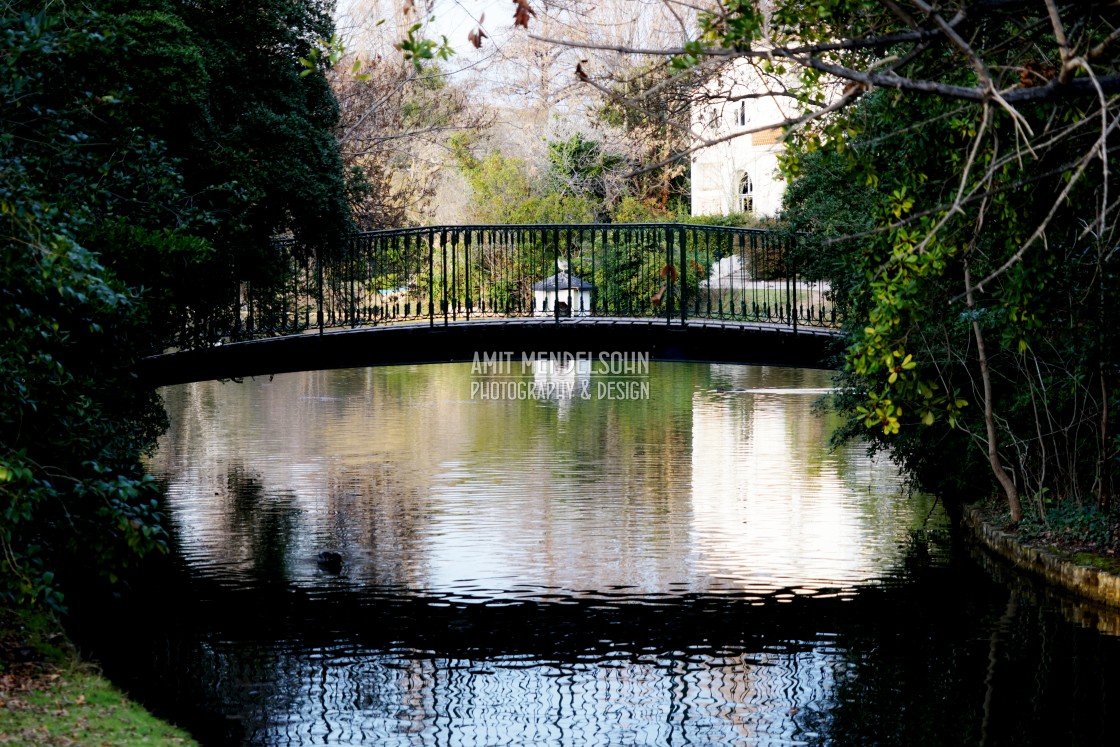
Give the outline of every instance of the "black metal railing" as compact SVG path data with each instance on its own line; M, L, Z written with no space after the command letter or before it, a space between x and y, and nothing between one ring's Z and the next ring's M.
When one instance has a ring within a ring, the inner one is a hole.
M796 237L766 230L679 224L599 224L593 225L481 225L408 228L357 233L343 248L319 255L291 240L275 241L276 267L265 282L241 283L224 338L238 339L296 333L306 330L423 321L433 325L463 320L509 317L642 317L664 319L666 324L684 325L691 319L767 322L793 326L837 327L838 321L828 284L799 277L796 266Z

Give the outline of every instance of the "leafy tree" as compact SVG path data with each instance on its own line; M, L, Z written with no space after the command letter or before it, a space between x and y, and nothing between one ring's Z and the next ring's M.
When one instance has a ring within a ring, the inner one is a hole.
M1107 22L1090 14L1079 30L1077 60L1056 9L1013 2L982 16L946 17L930 9L905 30L890 12L866 19L861 3L832 3L825 9L779 5L772 23L801 23L800 42L821 49L838 23L849 29L838 49L807 60L792 54L811 90L827 92L819 74L835 69L854 82L840 95L853 103L792 135L788 170L809 182L791 187L789 216L828 238L856 237L823 247L818 260L851 315L845 373L850 386L838 403L926 484L944 491L982 484L982 466L1005 493L1012 522L1022 518L1021 495L1030 495L1039 514L1047 511L1044 496L1080 501L1092 496L1105 507L1114 488L1116 444L1107 419L1115 399L1116 374L1111 363L1114 295L1111 241L1116 216L1103 197L1110 190L1107 152L1115 103L1103 93L1116 62ZM882 55L864 46L868 39L889 32L926 35L930 50L894 43ZM890 91L878 72L854 73L888 57L907 60ZM709 30L727 39L735 12L710 20ZM1087 97L1092 77L1103 87ZM979 3L959 3L962 12Z
M97 568L112 582L132 563L150 551L167 549L153 481L144 475L137 458L162 431L164 415L154 392L136 387L131 371L134 350L148 341L147 330L137 322L140 302L135 293L121 286L91 252L78 245L63 227L65 219L56 208L15 195L10 172L0 183L0 232L7 248L0 255L0 318L5 323L0 334L0 548L3 554L0 595L21 603L43 603L62 607L64 582L55 575L61 570Z
M638 223L661 222L670 217L655 203L640 200L634 197L627 195L617 202L612 213L612 221L618 223Z
M810 179L804 188L791 187L790 215L799 225L831 233L815 266L850 312L845 370L850 388L840 403L856 429L869 434L915 471L937 483L948 465L984 463L988 478L979 484L1002 490L1012 522L1020 521L1024 494L1041 514L1047 509L1043 496L1111 505L1119 445L1111 413L1116 411L1114 256L1117 209L1111 156L1120 112L1120 52L1113 8L1102 0L1063 5L1054 0L954 0L945 3L826 0L821 2L722 0L698 16L694 36L680 46L664 48L655 69L671 74L716 69L734 60L772 83L769 94L797 104L784 121L762 125L787 127L787 177ZM636 104L665 90L659 81L626 94ZM622 57L651 51L614 46ZM601 91L606 86L585 71L583 79ZM839 189L834 196L817 191L828 184Z
M536 183L530 176L527 164L520 159L503 155L499 150L480 159L470 152L467 137L452 138L454 153L471 189L471 211L473 220L486 224L585 223L597 222L603 203L591 196L576 193L574 189L559 190L553 187L564 175L548 176Z
M301 77L299 60L331 29L327 4L278 0L247 3L95 0L81 4L7 2L0 22L6 54L0 59L0 98L9 103L0 115L0 225L5 249L0 260L0 543L3 549L0 597L62 605L62 591L95 571L113 582L136 559L165 545L151 480L143 476L138 457L153 447L164 417L156 395L138 385L132 370L138 356L165 347L205 344L237 317L236 280L280 277L271 244L275 235L290 231L320 251L330 251L349 228L340 162L331 130L337 112L322 70Z
M619 189L617 184L619 173L625 162L620 155L605 152L598 141L588 139L581 133L577 132L567 139L548 142L548 165L547 180L551 191L555 191L564 196L586 197L600 202L606 210L614 201Z

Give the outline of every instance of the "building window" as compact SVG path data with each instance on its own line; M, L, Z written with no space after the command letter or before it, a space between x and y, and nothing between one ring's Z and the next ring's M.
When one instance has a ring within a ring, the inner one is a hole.
M739 212L747 214L753 214L753 184L748 174L744 173L741 178L739 187L738 206Z
M740 101L736 110L736 125L741 127L746 126L748 120L746 107L745 105L745 101Z

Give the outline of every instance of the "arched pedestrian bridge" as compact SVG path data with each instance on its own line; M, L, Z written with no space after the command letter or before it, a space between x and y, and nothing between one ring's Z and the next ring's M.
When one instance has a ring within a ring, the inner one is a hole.
M280 239L257 276L228 289L229 307L207 317L206 328L185 328L191 338L210 343L145 359L140 375L154 385L325 368L456 361L497 354L515 357L565 352L596 357L613 353L643 353L655 360L687 360L825 367L839 323L827 284L799 273L796 236L754 229L675 224L451 226L385 230L356 234L345 247L328 252Z

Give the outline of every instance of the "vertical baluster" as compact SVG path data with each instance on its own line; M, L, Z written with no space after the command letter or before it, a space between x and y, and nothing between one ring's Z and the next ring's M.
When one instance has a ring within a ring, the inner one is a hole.
M519 263L517 253L513 248L509 230L503 228L498 231L500 252L505 270L505 287L503 293L507 315L520 314L524 312L521 295L521 286L519 278Z
M623 244L625 233L623 229L616 228L608 231L608 235L612 237L611 244L611 249L613 256L612 266L614 297L615 315L623 316L623 301L622 288L619 277L625 255Z
M712 253L711 248L713 243L711 240L706 243L706 251L704 269L705 275L699 279L700 284L706 282L707 286L706 316L710 319L712 316L712 292L711 281ZM722 243L724 236L729 235L727 232L720 232L714 240L717 245Z
M557 233L557 229L553 228L552 233L553 273L553 292L554 296L553 303L553 317L558 324L560 318L559 305L559 243ZM546 234L548 229L542 229L542 235Z
M723 257L721 256L717 258L716 262L717 296L718 312L720 320L724 319L723 296ZM729 231L726 235L726 256L729 258L733 257L734 251L734 244L735 234ZM725 254L721 252L717 254Z
M472 232L468 227L464 232L464 262L463 267L464 277L465 309L465 317L469 322L472 309L472 293L470 283L470 252Z
M790 279L787 283L791 289L792 299L792 321L794 333L797 331L798 319L801 311L797 291L797 274L796 261L792 251L788 240L779 240L779 246L783 247L783 255L786 259L787 265L787 274Z
M369 293L370 284L369 277L372 237L365 235L360 235L355 238L358 246L359 265L360 271L358 279L358 314L360 321L364 324L370 322Z
M413 271L411 276L415 278L414 309L414 315L420 320L426 313L425 293L422 281L426 264L425 257L425 251L423 247L423 237L421 229L413 229L410 233L410 239L411 247L410 254Z
M415 277L414 269L415 265L414 259L415 255L413 248L415 235L411 230L401 234L400 238L402 249L402 263L404 267L403 287L405 288L405 305L404 314L406 318L411 318L414 312L419 313L418 299L414 290L413 278Z
M597 304L599 291L596 270L596 229L590 228L590 268L591 276L589 280L593 287L589 291L589 297L590 307L588 312L591 317L597 315ZM588 245L583 229L580 230L581 244L586 247Z
M505 301L507 315L520 314L524 312L522 305L519 260L511 239L511 232L506 227L498 230L500 252L505 270L505 287L503 294Z
M373 257L370 286L371 290L371 316L377 324L385 322L384 306L385 302L385 296L381 291L386 288L387 262L387 254L383 235L376 235L371 242L371 249Z
M382 245L381 236L374 235L369 238L369 253L370 257L368 275L368 296L369 314L372 324L380 324L380 303L381 297L380 290L382 286L380 276L382 264Z
M435 308L434 301L435 297L434 276L434 262L435 230L430 228L428 231L428 247L427 247L429 275L428 292L428 304L429 326L434 328Z
M665 325L672 324L673 316L673 243L668 231L664 233L665 255L665 266L661 270L664 274L666 294L668 301L665 305ZM652 241L656 246L656 234L654 231L654 236Z
M687 258L690 269L697 273L697 292L689 296L692 300L692 316L699 318L703 304L700 291L700 282L703 278L700 269L700 260L703 255L700 250L700 236L696 236L690 245L692 254L691 259ZM703 251L709 253L712 240L723 234L721 232L709 235L704 233L703 242ZM708 312L707 316L711 317L711 296L708 300Z
M308 261L304 268L304 287L301 296L304 302L305 308L305 313L304 328L308 330L311 326L310 317L311 304L310 299L311 284L310 277L310 261Z
M579 290L580 305L582 314L589 317L594 315L594 288L595 284L593 266L594 246L588 244L587 234L592 229L587 225L579 225L575 230L575 243L580 269L580 278L592 287L586 289L587 295L586 302L584 298L584 289Z
M760 263L757 236L752 232L745 239L749 242L751 259L751 270L750 275L752 304L758 303L754 299L759 298L759 291L761 291L762 310L765 314L768 322L771 318L771 310L768 281L761 278L768 274L766 265ZM764 284L759 288L759 282Z
M495 310L494 292L495 282L495 267L493 261L494 257L491 246L492 238L492 229L487 228L479 232L480 290L480 312L486 313L488 305L492 316Z
M441 312L444 318L444 325L448 325L449 304L447 282L447 239L448 233L445 227L440 233L441 263L441 281L440 286L441 308Z
M731 317L735 318L737 309L735 305L735 280L737 275L739 280L739 295L743 297L743 289L747 281L747 251L746 247L747 241L747 234L737 230L736 235L734 259L729 264L731 272L731 294L728 301ZM747 301L740 298L739 302L743 317L747 317ZM752 305L757 312L757 306L752 298ZM753 266L749 272L754 272Z
M355 303L357 323L364 326L369 320L369 264L371 237L360 235L357 239L355 269Z
M476 252L478 267L476 268L478 308L476 312L485 316L487 307L488 285L489 274L493 271L488 267L486 247L487 228L483 227L476 231Z
M569 226L565 229L566 257L568 267L567 274L568 278L567 283L567 307L569 316L574 316L574 309L572 295L572 278L574 275L573 271L571 245L571 227Z
M686 238L690 232L695 242L698 233L694 230L687 233L685 228L681 227L675 231L668 229L668 230L678 234L678 238L680 245L680 270L679 274L680 280L680 298L679 302L680 308L681 325L685 327L687 320L687 304L688 300L687 289L687 243Z
M515 294L518 313L532 315L534 311L531 295L529 309L525 309L525 288L524 271L520 248L521 238L519 229L504 228L503 232L505 247L512 261L511 270L511 278L514 283Z
M317 325L319 329L319 334L322 335L324 330L325 314L324 304L325 300L324 295L324 282L322 262L322 244L316 246L315 251L316 273L316 282L317 288L316 292L317 304Z
M647 253L641 245L641 238L642 232L640 228L632 228L628 227L624 229L624 241L628 246L628 253L636 251L639 262L640 273L639 278L647 278L650 274L647 269L648 259L646 255L653 252ZM634 309L635 300L632 294L627 294L627 311L628 315L633 315L645 309ZM658 277L655 270L652 277Z

